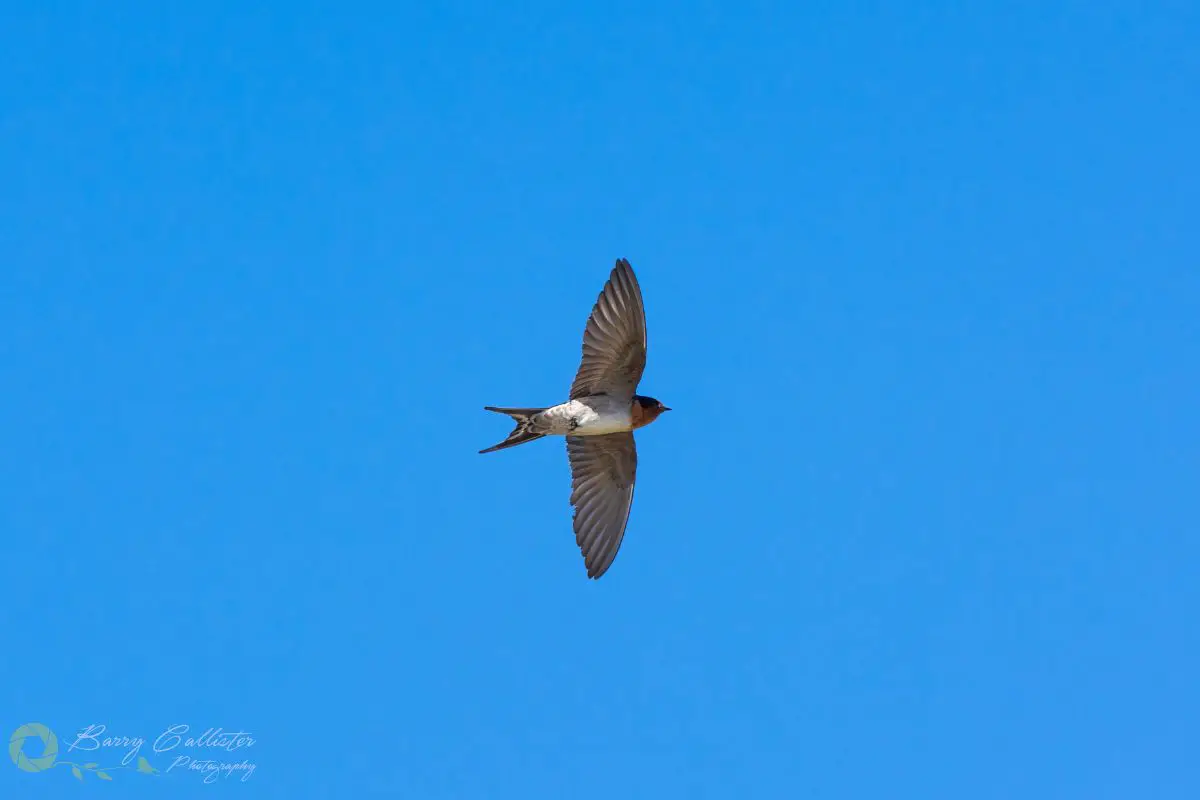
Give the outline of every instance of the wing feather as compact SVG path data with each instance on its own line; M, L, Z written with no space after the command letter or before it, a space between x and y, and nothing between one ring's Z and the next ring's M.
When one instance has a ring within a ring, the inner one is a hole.
M581 363L571 388L570 399L599 394L632 399L645 367L647 342L644 309L641 291L631 266L627 260L619 258L595 304L584 331Z
M572 475L572 490L570 501L575 508L573 526L590 578L599 578L611 565L621 545L631 509L635 486L637 457L633 434L629 431L598 436L568 436L566 440Z

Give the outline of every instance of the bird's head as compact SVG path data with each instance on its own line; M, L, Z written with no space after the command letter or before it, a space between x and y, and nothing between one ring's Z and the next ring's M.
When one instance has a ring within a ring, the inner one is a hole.
M635 395L632 409L633 427L638 428L653 422L661 413L672 410L656 399L650 397Z

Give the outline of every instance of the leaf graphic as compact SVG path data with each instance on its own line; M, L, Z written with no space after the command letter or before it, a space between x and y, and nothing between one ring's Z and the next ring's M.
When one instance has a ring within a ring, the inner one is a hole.
M78 780L82 781L83 777L81 772L78 766L72 765L71 770L72 768L72 773Z
M91 770L97 768L99 763L94 762L90 762L83 765L85 769Z
M149 763L144 756L138 756L137 770L147 774L151 774L156 771Z
M113 779L109 776L106 772L102 771L97 771L97 776L103 780L110 781Z

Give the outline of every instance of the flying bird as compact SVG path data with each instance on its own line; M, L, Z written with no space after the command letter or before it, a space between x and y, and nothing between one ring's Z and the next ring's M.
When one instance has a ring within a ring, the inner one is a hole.
M488 453L554 435L565 436L572 477L573 528L590 578L598 579L609 569L623 540L634 494L637 460L633 430L649 424L669 408L656 399L635 394L646 363L646 325L641 291L629 261L619 258L595 304L584 330L581 361L566 403L540 408L484 408L510 416L517 425L505 440L479 452Z

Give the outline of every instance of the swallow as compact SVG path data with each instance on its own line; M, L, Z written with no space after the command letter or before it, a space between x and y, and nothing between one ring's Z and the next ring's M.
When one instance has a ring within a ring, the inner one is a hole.
M479 452L488 453L530 442L548 436L565 436L572 477L573 528L590 579L598 579L609 569L619 550L629 518L635 487L637 460L633 431L649 424L670 409L656 399L635 393L646 365L646 327L642 293L629 261L619 258L593 308L584 330L581 361L566 402L549 407L507 408L484 406L485 410L508 415L517 425L504 441Z

